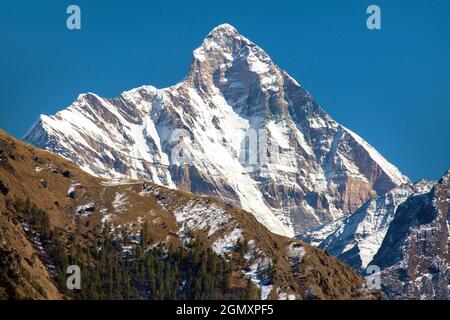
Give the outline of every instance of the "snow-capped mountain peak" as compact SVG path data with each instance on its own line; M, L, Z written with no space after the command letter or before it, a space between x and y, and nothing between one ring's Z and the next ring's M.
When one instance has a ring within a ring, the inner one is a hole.
M144 86L125 92L117 98L106 99L94 94L82 94L70 107L52 116L43 116L23 139L28 142L71 159L88 172L105 178L126 177L150 180L158 184L216 197L239 206L253 213L263 224L276 233L291 236L354 211L369 199L409 181L400 172L361 138L332 119L302 86L274 63L265 51L240 34L234 27L224 24L213 29L194 53L188 76L180 83L165 89Z
M234 35L238 36L240 35L236 28L233 26L227 23L223 23L213 28L211 32L207 35L209 36L213 36L216 34L221 34Z

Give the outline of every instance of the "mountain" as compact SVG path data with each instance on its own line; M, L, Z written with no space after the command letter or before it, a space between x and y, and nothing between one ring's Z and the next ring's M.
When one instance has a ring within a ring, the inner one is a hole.
M326 250L333 255L344 261L362 273L370 264L380 247L390 225L395 215L397 208L411 196L428 193L436 182L422 180L415 184L405 184L394 189L376 198L370 200L352 214L330 222L313 229L300 238L315 246Z
M102 178L126 178L150 180L159 185L213 197L240 207L254 214L257 219L272 231L281 235L292 236L354 211L367 201L410 181L359 136L332 119L303 87L275 64L265 51L238 33L234 27L224 24L214 28L195 52L187 77L177 85L163 89L145 86L125 92L116 98L106 99L92 93L83 94L68 108L52 116L43 115L24 137L24 141L62 156L73 161L87 172Z
M449 281L450 277L449 226L448 216L450 209L450 171L448 171L429 193L411 196L398 208L380 248L374 257L373 264L381 267L381 283L385 297L393 299L425 299L448 300L450 291Z
M379 273L384 297L390 299L448 299L449 259L449 220L448 215L450 204L450 170L437 182L421 180L415 184L405 184L369 201L354 213L349 216L325 224L307 233L302 239L316 246L325 250L358 270L361 274L365 274L368 267L377 266L381 272Z
M322 251L303 242L274 234L256 220L252 214L214 199L164 187L148 182L126 179L104 179L92 176L81 170L73 163L53 154L20 142L0 130L0 298L41 299L69 299L73 298L94 299L207 299L214 298L229 299L252 298L275 299L374 299L374 295L364 288L364 281L353 269ZM82 290L73 292L66 290L66 267L72 264L82 267Z

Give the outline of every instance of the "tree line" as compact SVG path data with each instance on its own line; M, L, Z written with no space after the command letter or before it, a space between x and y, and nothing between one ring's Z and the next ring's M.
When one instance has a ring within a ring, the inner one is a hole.
M14 207L28 227L27 235L34 243L38 237L43 250L39 256L47 266L59 290L69 299L97 300L102 299L184 300L189 299L201 300L216 299L259 299L259 289L246 279L246 286L232 286L233 271L241 271L247 244L239 242L236 247L237 259L226 259L218 255L209 248L205 249L200 238L196 238L189 244L182 246L163 246L149 247L148 223L143 223L137 240L124 231L119 237L107 224L96 236L89 246L80 244L81 233L77 228L67 236L67 231L50 226L50 220L47 212L39 208L28 199L24 201L17 199ZM69 265L78 265L81 270L81 290L68 290L66 284L67 277L66 270Z

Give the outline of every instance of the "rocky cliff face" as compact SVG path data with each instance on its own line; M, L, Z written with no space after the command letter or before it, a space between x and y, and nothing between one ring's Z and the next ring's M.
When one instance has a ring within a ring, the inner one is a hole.
M449 238L448 215L450 205L449 194L450 190L449 180L450 172L447 172L439 182L421 181L415 184L406 184L394 189L383 195L368 202L350 216L325 224L308 233L303 239L329 252L358 270L361 274L366 274L366 269L371 266L376 266L380 268L380 275L381 287L385 297L391 299L448 299L449 255L448 247Z
M52 116L42 116L24 138L26 142L61 155L73 161L89 173L106 178L125 177L150 180L160 185L210 196L238 205L254 214L256 218L271 230L279 234L291 236L354 211L368 200L409 181L402 174L359 136L336 122L322 109L308 92L284 71L274 64L266 52L240 34L232 26L224 24L214 29L194 52L191 67L185 80L172 87L161 89L145 86L126 92L117 98L106 99L91 93L81 95L70 107Z
M433 299L448 300L449 292L450 261L448 241L449 237L448 218L450 203L450 170L433 188L429 193L410 197L399 207L380 248L373 260L373 264L378 265L382 270L381 274L382 288L386 297L394 299Z
M351 215L332 221L313 229L301 238L316 246L324 249L336 256L358 270L362 273L369 266L380 247L385 237L390 224L394 218L398 206L405 202L409 197L429 193L436 182L422 180L415 184L405 184L367 202Z

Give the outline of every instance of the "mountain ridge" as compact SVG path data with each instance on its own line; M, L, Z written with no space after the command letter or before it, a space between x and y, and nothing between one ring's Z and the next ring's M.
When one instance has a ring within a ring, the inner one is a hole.
M404 184L368 202L351 215L325 224L311 231L301 238L305 241L325 250L356 269L361 274L365 275L375 270L380 278L381 288L386 299L448 300L450 289L448 282L450 269L448 265L450 254L449 220L450 196L449 171L447 171L439 181L431 181L421 180L414 184Z
M125 92L117 98L106 99L94 94L83 94L68 108L51 117L43 116L24 138L26 142L61 155L73 161L89 173L106 178L125 177L151 180L158 184L216 198L237 205L254 214L258 220L278 234L291 236L354 211L369 199L410 181L359 136L334 121L299 83L273 63L265 51L239 33L231 25L225 24L214 28L194 52L188 75L182 82L164 89L143 86ZM179 158L179 148L193 159Z
M1 213L0 254L9 264L0 266L5 272L0 274L0 298L53 299L67 299L73 296L65 288L65 270L55 261L79 257L71 263L90 265L95 275L102 260L88 253L106 250L104 246L98 247L98 243L105 242L117 246L119 257L132 255L131 261L136 260L135 254L160 249L163 253L172 248L198 246L215 253L231 264L230 289L223 288L230 298L237 298L236 293L245 292L251 283L260 290L260 296L253 298L276 299L372 299L377 297L364 287L364 281L353 269L322 251L303 242L273 234L250 214L240 209L211 198L197 196L183 191L169 189L149 182L123 179L110 180L91 176L72 163L59 156L20 142L0 131L0 209ZM150 293L140 287L143 283L131 285L123 294L139 291L145 297ZM96 291L106 286L108 275L100 274L102 281ZM83 278L83 290L88 290L93 282ZM83 297L94 298L94 292L83 292ZM120 258L107 256L107 265ZM148 298L157 298L156 291L151 292ZM175 278L174 283L183 284L183 279ZM112 287L117 288L119 284L113 280ZM200 295L202 291L196 289L196 293Z

